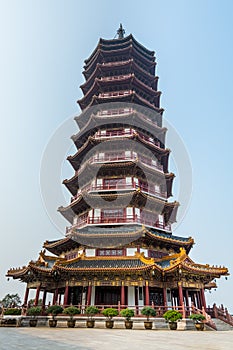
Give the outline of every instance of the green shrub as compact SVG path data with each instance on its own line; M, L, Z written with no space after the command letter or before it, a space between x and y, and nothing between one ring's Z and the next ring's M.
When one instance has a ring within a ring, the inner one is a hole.
M131 317L135 316L134 315L134 310L126 308L126 309L121 310L120 315L126 319L128 321L130 321Z
M42 308L38 306L34 306L36 307L32 307L27 310L27 315L30 316L37 316L41 314Z
M149 317L152 316L150 317L154 317L156 316L156 312L155 309L154 309L151 307L147 306L145 307L141 310L141 314L147 317L147 321L149 321Z
M118 310L113 308L107 308L103 310L102 313L107 319L111 320L112 318L113 317L118 315Z
M57 305L51 305L51 307L50 305L46 311L47 314L53 314L51 315L55 316L63 312L63 308L61 306Z
M167 310L169 311L165 312L163 316L167 322L176 322L181 319L182 319L182 314L179 312L175 310Z
M88 318L92 319L93 316L99 313L99 309L97 307L93 306L88 306L85 311L85 312L88 317Z
M15 308L9 308L4 311L4 315L21 315L21 309Z
M188 317L191 319L196 323L199 323L203 321L204 319L205 321L205 316L201 314L192 314Z
M71 306L66 308L63 310L64 315L65 314L70 315L71 319L74 315L80 314L81 310L74 306Z
M78 309L78 308L74 306L70 306L70 307L65 308L63 311L64 314L73 315L80 314L80 309Z

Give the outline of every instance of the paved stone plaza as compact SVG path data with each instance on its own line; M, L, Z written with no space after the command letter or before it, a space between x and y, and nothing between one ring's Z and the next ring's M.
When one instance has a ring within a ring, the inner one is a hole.
M217 332L177 331L159 331L155 330L149 331L143 330L95 329L77 328L73 329L63 328L58 328L52 329L45 327L39 327L37 328L0 328L0 350L16 350L20 349L27 350L58 350L62 349L77 350L126 350L131 349L135 350L144 349L152 350L156 349L169 350L195 349L216 350L233 350L233 331Z

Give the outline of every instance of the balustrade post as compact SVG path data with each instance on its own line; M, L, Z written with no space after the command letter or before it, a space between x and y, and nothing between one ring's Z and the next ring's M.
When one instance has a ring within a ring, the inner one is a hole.
M183 302L182 307L182 318L186 318L186 315L185 306Z
M202 305L202 313L205 317L206 316L206 312L204 307Z
M195 310L194 302L191 302L191 306L192 312L193 314Z
M120 314L121 308L121 301L118 301L118 314Z
M207 307L206 309L206 304L205 295L204 288L202 288L201 291L201 297L202 305L206 311Z
M227 308L225 308L225 312L226 318L228 322L231 320L230 314L228 312Z
M218 310L216 304L213 304L213 313L215 318L218 318Z

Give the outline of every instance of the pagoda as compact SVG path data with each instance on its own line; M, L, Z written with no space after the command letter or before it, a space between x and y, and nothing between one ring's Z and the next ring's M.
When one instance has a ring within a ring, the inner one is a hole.
M200 309L206 309L205 291L216 287L216 279L228 274L228 268L195 263L188 255L194 243L193 237L179 237L172 234L172 225L175 221L179 203L171 200L174 174L168 171L169 149L165 147L166 130L163 126L163 110L160 106L161 93L158 89L158 78L155 74L155 54L136 41L132 34L125 37L123 27L119 27L117 39L108 40L100 39L96 48L89 58L85 60L84 72L85 82L81 86L83 96L78 102L82 112L75 119L80 131L72 139L77 149L76 153L67 158L74 170L73 177L63 182L72 196L69 205L57 209L69 223L64 238L45 242L37 260L31 261L24 267L10 269L6 275L26 283L24 304L27 305L30 288L35 290L35 306L41 296L45 307L48 293L53 293L53 304L78 305L84 308L88 305L122 307L135 307L137 311L146 304L165 308L175 306L190 308L191 304Z

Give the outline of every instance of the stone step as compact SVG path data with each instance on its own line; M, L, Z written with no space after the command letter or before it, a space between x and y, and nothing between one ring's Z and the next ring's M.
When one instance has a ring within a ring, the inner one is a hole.
M178 325L177 330L196 330L195 325L193 321L189 319L183 319L178 321ZM152 318L150 319L153 323L153 329L158 330L169 330L169 325L165 322L164 318ZM133 329L144 329L144 322L147 319L143 317L132 317L133 323ZM218 330L233 330L233 327L228 325L224 322L217 319L212 319L216 324ZM28 327L29 325L29 317L21 316L16 316L17 320L17 326ZM114 328L119 329L125 329L124 319L121 317L114 317ZM67 326L67 321L70 317L58 316L56 318L58 321L57 327L63 328ZM86 328L86 317L77 317L74 317L76 320L76 326L74 327L81 328ZM105 328L105 317L95 317L95 328ZM40 316L38 318L38 327L48 326L48 319L52 317ZM214 330L206 325L204 330L209 331Z
M216 324L217 330L218 331L233 331L233 326L232 326L221 320L216 318L212 318L213 322Z

